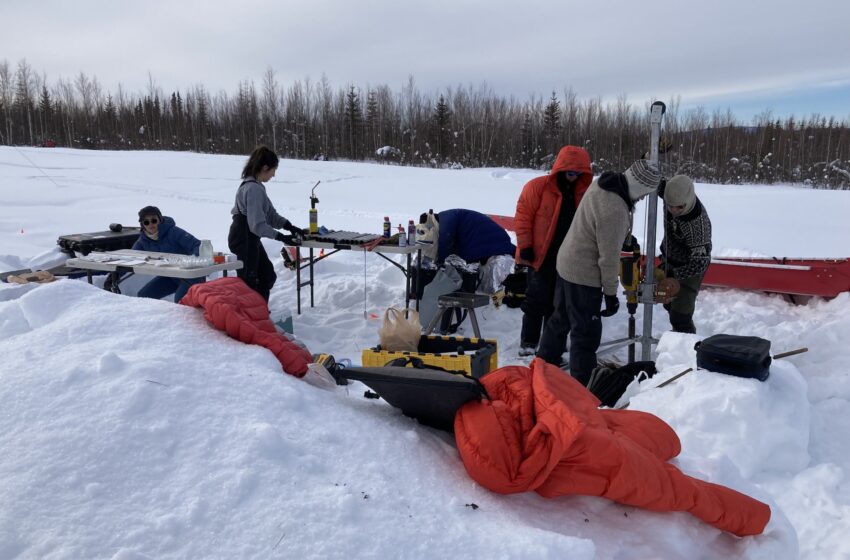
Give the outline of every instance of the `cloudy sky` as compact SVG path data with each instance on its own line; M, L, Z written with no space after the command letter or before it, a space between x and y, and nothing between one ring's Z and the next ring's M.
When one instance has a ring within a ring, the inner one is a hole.
M634 104L681 95L682 107L730 108L742 120L770 108L775 115L818 113L850 118L850 0L713 0L707 3L685 0L559 0L431 0L427 2L331 0L146 0L130 2L119 0L40 0L32 2L0 0L0 59L14 66L23 58L50 82L82 73L96 77L106 90L114 91L120 82L128 91L146 91L149 72L164 91L183 90L200 83L213 91L235 91L240 80L253 80L259 85L268 66L275 70L280 83L326 75L334 86L386 84L398 92L412 74L420 89L431 92L485 82L498 94L525 100L532 94L545 96L571 87L580 98L600 96L611 103L622 93Z

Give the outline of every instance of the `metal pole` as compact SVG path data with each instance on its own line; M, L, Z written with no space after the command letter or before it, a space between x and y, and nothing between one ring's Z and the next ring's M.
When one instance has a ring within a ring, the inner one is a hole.
M647 203L648 212L645 251L645 260L644 279L641 285L639 300L644 305L643 322L643 332L641 340L642 360L647 361L651 360L652 334L652 322L654 302L655 280L654 274L656 242L657 203L658 198L654 193L649 196ZM650 118L651 129L650 162L658 167L659 155L659 142L662 117L666 107L663 102L657 101L652 104Z

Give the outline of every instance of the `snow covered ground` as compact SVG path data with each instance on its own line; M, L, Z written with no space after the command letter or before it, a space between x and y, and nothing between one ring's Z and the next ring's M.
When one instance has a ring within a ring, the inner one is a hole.
M684 447L677 464L689 474L736 488L770 504L774 515L764 535L743 540L718 531L683 513L652 513L585 496L546 500L534 494L501 496L477 486L465 473L450 435L422 427L382 402L364 399L362 384L325 390L284 374L270 352L233 341L207 325L199 311L165 302L114 295L82 281L65 280L38 286L0 285L0 558L417 558L791 558L834 559L850 557L850 375L850 294L797 307L777 296L711 289L701 292L695 318L700 336L665 333L658 347L659 382L694 364L693 342L713 333L752 334L772 340L774 353L806 346L810 352L774 363L766 384L700 371L659 390L643 386L630 407L655 413L677 430ZM233 198L244 157L161 152L112 152L0 147L0 271L51 266L63 260L55 241L59 235L103 230L112 222L134 225L138 208L153 203L180 226L224 250ZM284 160L268 190L280 213L306 226L309 188L319 179L319 223L331 228L379 233L384 214L403 224L428 209L472 208L489 213L512 214L521 186L539 171L503 169L437 170L350 163ZM715 256L848 257L850 192L814 191L797 186L697 186L714 224ZM294 317L295 332L312 350L359 362L360 350L376 344L381 312L389 305L403 305L403 276L375 255L340 253L317 265L316 307ZM479 314L483 335L498 339L500 365L516 363L520 310L489 307ZM279 273L270 304L274 317L295 309L294 274L282 267L277 242L266 243ZM625 309L604 322L604 340L626 335ZM654 322L658 334L669 327L659 309ZM642 238L642 207L638 207L636 230Z

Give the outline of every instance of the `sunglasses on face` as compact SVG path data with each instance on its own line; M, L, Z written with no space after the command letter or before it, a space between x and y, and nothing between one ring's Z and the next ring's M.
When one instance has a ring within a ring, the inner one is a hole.
M153 218L149 219L144 219L141 223L145 226L151 225L151 224L155 225L159 223L159 219L157 218Z
M565 174L568 177L572 178L580 176L582 174L581 172L573 171L566 171Z

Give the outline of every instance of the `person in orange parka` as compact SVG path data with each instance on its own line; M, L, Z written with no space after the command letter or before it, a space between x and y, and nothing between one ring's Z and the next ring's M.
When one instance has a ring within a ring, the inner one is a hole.
M454 428L458 449L468 474L477 482L492 491L505 494L533 490L547 498L568 495L601 496L620 503L655 511L684 511L719 529L741 536L762 534L772 514L768 505L729 488L690 477L668 462L680 453L681 443L672 428L656 416L642 411L599 409L599 400L575 379L537 357L529 366L507 366L483 376L480 380L490 398L466 403L456 414Z
M527 282L526 297L522 304L523 318L519 354L523 356L535 354L538 345L544 321L552 313L556 275L555 261L559 248L570 227L578 205L593 179L590 156L586 150L580 147L567 145L561 149L549 174L531 180L524 186L517 203L514 225L517 238L516 263L529 266Z

